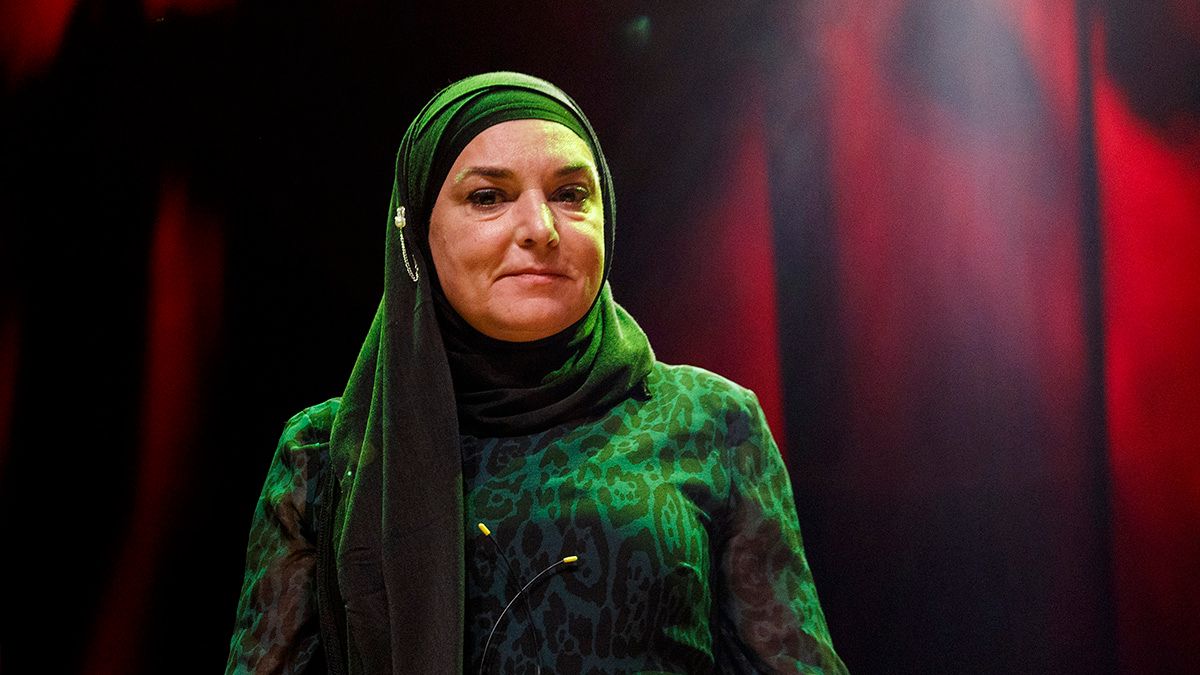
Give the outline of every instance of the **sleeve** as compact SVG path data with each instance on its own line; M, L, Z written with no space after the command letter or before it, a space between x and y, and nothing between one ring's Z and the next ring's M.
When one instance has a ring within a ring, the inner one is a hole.
M729 417L730 449L729 465L730 493L719 552L717 595L719 618L720 669L724 672L815 673L847 673L846 666L835 652L803 549L789 476L757 400L750 393L747 408Z
M318 479L320 450L328 448L313 440L313 421L306 410L290 420L280 440L252 518L246 557L246 567L226 669L226 674L293 674L305 672L319 650L319 620L316 604L315 572L317 556L309 509Z

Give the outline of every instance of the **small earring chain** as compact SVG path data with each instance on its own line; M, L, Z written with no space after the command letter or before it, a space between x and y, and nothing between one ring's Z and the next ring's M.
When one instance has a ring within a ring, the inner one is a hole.
M406 248L404 233L406 222L404 205L397 208L394 220L396 227L400 229L400 241L402 257L407 273L415 284L419 279L419 269L415 261L410 263Z

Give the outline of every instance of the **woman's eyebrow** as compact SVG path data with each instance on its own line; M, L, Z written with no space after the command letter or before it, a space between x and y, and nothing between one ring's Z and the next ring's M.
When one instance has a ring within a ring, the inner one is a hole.
M507 179L512 178L514 174L511 170L502 167L482 166L477 166L464 169L455 175L455 185L472 176L479 176L496 179ZM582 160L562 166L555 171L555 175L560 177L581 172L593 173L595 170L593 162Z
M469 167L458 173L455 177L455 184L461 183L465 179L471 176L480 176L499 179L511 178L514 174L511 170L499 167L493 167L481 166L479 167Z
M590 161L582 160L564 166L556 171L556 175L560 177L579 172L586 171L590 174L594 170L594 166Z

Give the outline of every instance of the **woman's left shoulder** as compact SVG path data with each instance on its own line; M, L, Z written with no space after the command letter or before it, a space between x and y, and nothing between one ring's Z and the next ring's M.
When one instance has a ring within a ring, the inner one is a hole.
M673 407L682 406L701 413L710 418L722 419L730 423L748 424L761 416L761 408L755 393L727 378L700 367L688 365L673 365L656 362L647 379L647 385L652 397L662 403Z
M665 433L670 439L671 456L682 466L692 466L703 472L711 470L710 479L719 494L727 489L731 475L748 473L747 467L760 467L778 452L764 414L754 393L729 379L699 367L656 363L646 382L650 396L641 414L642 428L652 427Z

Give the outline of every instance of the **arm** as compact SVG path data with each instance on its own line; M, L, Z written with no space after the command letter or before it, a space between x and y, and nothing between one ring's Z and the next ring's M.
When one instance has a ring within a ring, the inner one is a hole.
M723 654L719 666L725 672L845 673L847 669L835 652L803 549L789 477L759 405L752 395L745 410L731 417L729 469L731 482L728 507L718 555L718 580L719 640Z
M323 420L316 406L293 417L283 432L253 516L246 558L246 569L227 666L226 674L300 673L320 659L315 657L320 650L315 581L316 553L310 508L328 439L327 435L314 420Z

